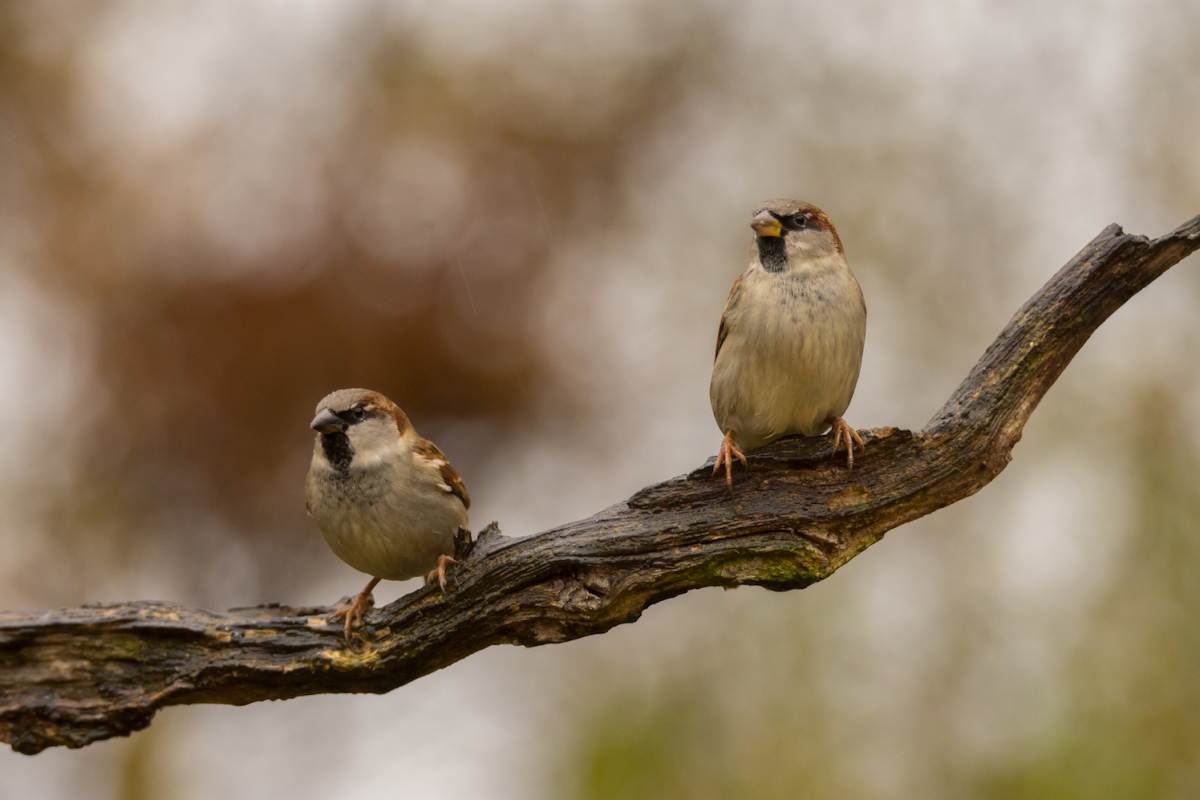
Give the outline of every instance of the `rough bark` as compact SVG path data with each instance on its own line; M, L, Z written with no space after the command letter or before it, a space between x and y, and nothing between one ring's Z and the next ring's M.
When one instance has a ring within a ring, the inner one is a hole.
M1093 331L1129 298L1200 245L1200 215L1158 240L1126 234L1116 224L1106 228L1022 307L927 427L918 433L890 428L866 432L869 447L852 472L831 462L828 438L783 440L752 455L749 470L739 470L732 494L704 467L645 489L594 516L524 538L504 538L493 523L454 571L453 591L420 590L368 615L364 644L350 650L324 607L300 608L274 605L213 613L158 601L95 605L28 615L0 612L0 738L25 754L56 745L75 747L142 729L163 706L196 703L240 704L319 693L389 691L497 643L541 645L597 634L635 619L651 604L700 587L757 585L776 590L798 589L824 579L891 529L977 492L1007 465L1029 414Z

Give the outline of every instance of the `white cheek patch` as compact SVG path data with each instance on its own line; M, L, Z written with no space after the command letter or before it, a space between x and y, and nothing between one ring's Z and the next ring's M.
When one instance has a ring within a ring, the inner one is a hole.
M354 468L368 468L377 466L385 460L386 454L377 450L369 452L356 452L353 461Z
M354 463L356 467L368 467L377 466L386 461L394 459L403 454L404 448L399 439L389 442L380 442L376 441L358 442L352 438L351 443L355 450Z
M449 493L453 493L452 487L445 483L436 484L439 488L445 492Z

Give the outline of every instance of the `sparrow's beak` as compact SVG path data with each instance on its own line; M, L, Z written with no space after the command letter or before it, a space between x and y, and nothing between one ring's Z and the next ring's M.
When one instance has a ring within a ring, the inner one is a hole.
M767 210L761 210L752 219L751 226L759 237L777 237L781 236L781 222Z
M325 434L339 432L344 432L348 426L345 422L328 409L322 409L314 418L310 424L311 428L320 433Z

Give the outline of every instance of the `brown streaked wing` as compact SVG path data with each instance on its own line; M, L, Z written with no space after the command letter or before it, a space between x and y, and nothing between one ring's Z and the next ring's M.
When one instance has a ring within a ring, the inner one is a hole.
M726 303L723 310L719 325L716 347L714 354L714 363L728 334L728 328L727 317L729 313L736 305L740 297L740 292L743 276L739 276L733 283Z
M449 463L445 456L433 442L422 438L415 443L413 449L416 455L425 459L438 467L444 489L457 497L463 502L464 508L470 509L470 498L464 483L456 471Z

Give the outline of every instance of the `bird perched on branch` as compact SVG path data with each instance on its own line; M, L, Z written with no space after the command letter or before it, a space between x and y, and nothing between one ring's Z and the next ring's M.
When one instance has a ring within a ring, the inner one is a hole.
M756 235L751 264L733 285L720 321L710 393L714 416L724 436L713 469L714 476L724 466L726 484L731 487L734 458L746 464L745 452L790 434L814 436L832 429L834 455L844 446L849 467L853 466L855 445L866 447L860 435L841 418L850 402L859 374L865 335L866 309L861 288L849 268L840 238L826 213L811 204L789 200L770 201L756 211L750 224Z
M352 602L334 614L344 620L347 641L372 602L372 592L381 579L402 580L425 574L427 584L436 580L445 592L447 566L455 562L453 555L457 531L467 526L470 501L465 485L438 447L417 434L406 414L394 402L378 392L362 389L341 389L320 400L310 427L317 432L306 484L306 507L335 554L350 566L374 577Z

